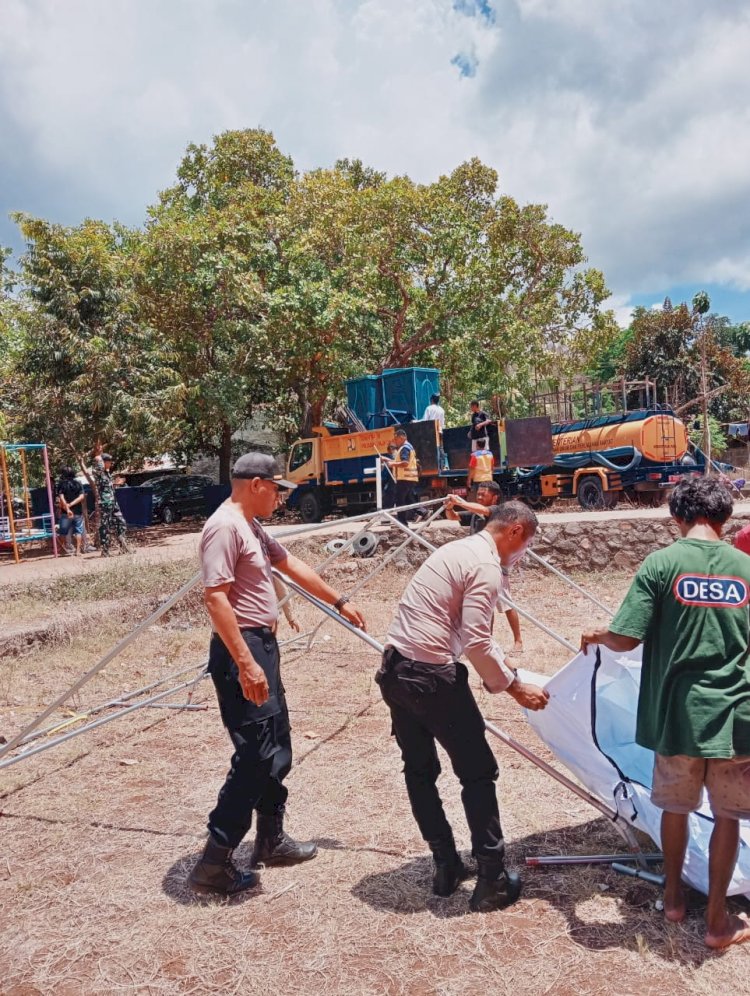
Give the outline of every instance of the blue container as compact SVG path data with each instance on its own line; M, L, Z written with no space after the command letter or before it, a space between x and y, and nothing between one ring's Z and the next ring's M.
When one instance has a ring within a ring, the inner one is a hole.
M438 369L409 367L388 369L379 375L372 375L346 381L348 405L366 427L373 428L420 419L430 402L431 395L440 393L440 375ZM386 412L392 412L394 417L388 416Z
M31 513L33 517L49 514L49 504L48 495L46 487L29 488L29 494ZM56 510L56 520L58 515Z
M381 377L376 375L369 375L361 378L347 380L346 384L348 405L366 427L370 427L371 417L383 409L383 390Z
M228 498L231 493L231 485L227 484L214 484L207 487L205 493L205 515L209 516Z
M430 403L431 395L440 393L440 372L434 368L424 368L410 367L404 368L388 369L382 372L383 396L383 408L396 414L399 421L404 422L421 419L425 409Z
M151 525L153 519L152 498L153 492L150 487L116 487L115 494L118 504L127 524L131 526L138 526L142 527Z

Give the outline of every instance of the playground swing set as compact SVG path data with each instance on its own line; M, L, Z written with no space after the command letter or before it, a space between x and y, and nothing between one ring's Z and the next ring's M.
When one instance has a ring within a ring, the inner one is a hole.
M16 563L20 563L20 546L25 543L52 540L53 556L58 557L58 549L52 484L47 447L45 443L30 443L16 444L0 443L0 471L2 478L0 485L0 551L11 548ZM33 514L29 484L29 456L41 459L45 485L48 499L49 511L38 515Z

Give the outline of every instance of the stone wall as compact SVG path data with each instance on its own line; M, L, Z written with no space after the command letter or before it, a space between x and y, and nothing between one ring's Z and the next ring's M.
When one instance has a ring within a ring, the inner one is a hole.
M673 542L679 536L677 528L670 518L631 518L633 519L585 520L575 522L563 521L559 523L545 521L541 527L533 546L534 551L562 569L579 572L599 571L610 569L634 571L648 554ZM748 519L735 516L728 525L725 534L729 541L737 530L747 523ZM527 558L524 567L535 567L533 559Z
M564 571L579 574L616 570L633 573L649 553L668 545L678 537L678 530L669 517L653 518L630 517L601 519L583 516L572 522L569 516L548 515L543 518L532 548L537 553ZM403 542L404 534L396 528L378 532L379 543L373 558L352 558L347 554L334 568L357 576L367 574L377 561ZM313 564L326 555L324 544L335 537L348 538L354 526L323 537L307 537L287 543L295 553ZM433 545L437 546L469 534L457 524L441 521L427 528L424 535ZM415 542L399 553L392 562L396 569L412 572L427 558L429 552ZM724 533L729 541L735 532L750 521L750 507L738 507ZM523 563L524 569L544 569L528 556Z

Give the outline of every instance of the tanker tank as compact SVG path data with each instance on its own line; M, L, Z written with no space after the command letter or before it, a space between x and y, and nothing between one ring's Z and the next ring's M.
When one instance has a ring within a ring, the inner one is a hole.
M556 457L571 454L605 454L614 450L624 456L624 451L639 452L645 460L660 464L675 463L683 457L689 447L686 427L681 420L670 414L641 411L558 424L553 425L553 451Z

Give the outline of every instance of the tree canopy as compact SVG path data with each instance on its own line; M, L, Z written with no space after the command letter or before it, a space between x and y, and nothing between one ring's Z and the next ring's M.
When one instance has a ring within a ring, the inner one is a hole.
M14 434L39 437L79 459L100 438L126 457L170 451L185 460L200 451L218 455L222 480L228 480L232 435L260 405L270 412L270 422L290 433L320 421L341 396L345 378L396 366L425 365L441 367L447 403L504 393L521 412L534 382L584 367L617 339L618 329L605 305L608 293L602 273L587 268L580 236L549 218L544 205L521 205L500 191L496 172L475 158L429 184L419 184L405 176L388 177L355 159L300 173L267 131L225 131L209 145L190 145L178 167L175 181L147 211L144 226L133 230L90 219L71 229L19 214L17 220L28 245L17 275L19 293L0 333L12 345L2 368Z
M709 414L723 422L747 418L747 396L750 389L750 367L741 349L741 339L726 319L692 310L685 302L674 307L667 297L661 309L635 308L626 344L621 371L628 378L649 377L657 383L659 400L665 400L678 410L687 405L686 412L693 413L699 409L702 396L700 346L705 346Z

